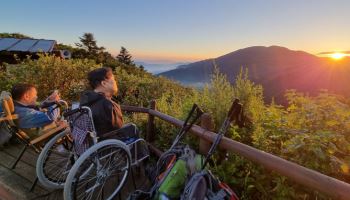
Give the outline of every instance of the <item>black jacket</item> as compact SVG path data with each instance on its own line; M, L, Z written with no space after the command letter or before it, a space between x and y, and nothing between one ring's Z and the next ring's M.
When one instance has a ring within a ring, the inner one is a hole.
M113 101L107 98L101 93L97 93L93 91L87 91L82 94L80 100L80 106L86 106L90 107L93 116L94 124L98 137L108 132L118 129L122 127L123 123L122 113L119 105Z

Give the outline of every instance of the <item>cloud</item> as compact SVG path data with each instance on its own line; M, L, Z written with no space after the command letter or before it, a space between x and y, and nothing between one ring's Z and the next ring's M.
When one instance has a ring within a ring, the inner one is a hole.
M350 54L350 51L331 51L329 52L321 52L317 54L320 55L327 55L335 53L337 53Z

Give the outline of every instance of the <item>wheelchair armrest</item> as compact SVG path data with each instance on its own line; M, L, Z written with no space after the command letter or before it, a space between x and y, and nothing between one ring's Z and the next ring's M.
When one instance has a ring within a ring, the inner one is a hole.
M126 144L128 145L131 144L138 142L139 138L134 137L130 137L128 138L121 138L120 140Z
M77 108L77 109L70 110L63 113L63 115L65 118L74 114L81 111L81 108Z

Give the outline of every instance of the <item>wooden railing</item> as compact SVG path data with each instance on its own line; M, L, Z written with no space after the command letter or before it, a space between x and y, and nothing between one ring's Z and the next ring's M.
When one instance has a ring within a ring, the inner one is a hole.
M335 199L350 199L350 184L344 182L334 178L325 175L313 170L307 168L273 155L225 137L224 136L220 143L220 148L244 157L247 159L263 166L267 169L272 170L280 174L289 178L297 183L319 191L320 192L326 194ZM151 108L146 108L130 106L122 106L122 110L132 112L145 113L149 115L149 117L146 135L146 140L151 144L155 141L154 128L154 117L158 117L158 118L176 126L177 127L181 127L184 122L180 120L160 112L156 110L155 100L150 102ZM211 117L207 114L203 114L201 121L201 126L194 125L190 130L190 133L200 138L200 149L201 153L206 153L210 144L215 140L216 134L210 130L213 127ZM152 150L158 155L162 153L160 150L151 145Z

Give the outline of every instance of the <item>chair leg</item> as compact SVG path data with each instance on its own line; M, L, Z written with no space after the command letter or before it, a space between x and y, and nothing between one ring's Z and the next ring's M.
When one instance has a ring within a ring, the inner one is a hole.
M11 169L14 169L16 166L19 160L20 160L27 148L27 145L25 145L18 156L16 160L11 167Z
M131 173L133 185L135 190L136 190L136 185L133 171L133 168L131 168Z
M29 191L32 192L37 184L38 180L38 178L36 177L33 183L32 184L32 185Z

